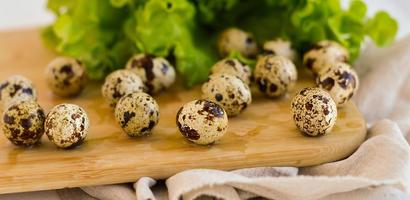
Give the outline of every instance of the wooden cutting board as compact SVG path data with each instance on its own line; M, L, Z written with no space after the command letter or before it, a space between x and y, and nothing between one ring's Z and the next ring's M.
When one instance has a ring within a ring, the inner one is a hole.
M339 110L339 116L332 133L319 138L305 137L298 132L291 118L290 109L290 101L296 91L304 87L313 85L311 76L303 75L294 91L285 97L273 100L265 98L256 92L253 97L253 104L240 116L229 119L229 130L218 144L211 146L198 146L186 141L177 130L175 123L176 111L185 103L200 97L199 86L189 91L177 86L155 97L160 106L161 118L151 137L135 139L127 137L115 122L112 111L103 101L100 94L100 83L90 83L80 97L73 99L64 99L53 96L46 86L43 75L45 66L55 55L43 47L37 29L4 33L0 33L0 79L2 80L13 74L22 74L33 81L38 91L40 104L47 111L57 104L65 102L78 104L86 110L91 120L90 133L85 143L78 148L70 150L57 149L45 136L41 139L41 144L32 148L22 148L14 146L1 134L0 139L0 193L8 193L116 183L136 181L140 177L166 178L184 170L196 168L207 168L229 170L247 167L270 166L309 166L339 160L352 154L365 138L365 122L361 114L353 103L349 102L345 108Z

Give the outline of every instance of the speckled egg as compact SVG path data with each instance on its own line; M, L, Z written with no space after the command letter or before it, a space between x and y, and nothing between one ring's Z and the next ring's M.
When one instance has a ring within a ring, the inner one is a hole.
M37 98L37 93L31 81L28 79L20 75L13 75L0 83L0 110L5 110L13 101L17 101L22 99L27 100L36 100Z
M59 96L65 97L69 97L77 95L82 91L85 86L86 82L86 71L84 67L80 61L76 59L67 57L58 57L50 62L46 69L46 73L45 74L47 83L49 87L53 93Z
M231 28L224 30L220 35L217 42L217 46L221 57L225 57L229 55L232 51L236 51L240 52L243 56L248 57L254 57L257 55L258 51L257 45L252 35L251 34L237 28Z
M317 76L316 81L317 86L328 91L331 96L336 103L338 107L344 106L352 97L357 91L359 87L359 79L356 72L351 68L349 64L338 62L340 63L334 63L329 67L327 71Z
M334 125L336 121L337 117L337 109L336 104L331 97L326 91L319 88L305 88L298 93L293 99L291 104L291 108L293 116L293 119L297 127L305 134L309 136L320 136L329 133Z
M134 73L129 70L116 70L107 76L101 90L103 96L106 101L110 106L110 107L114 108L119 99L125 95L136 92L141 92L145 90L145 87L140 77Z
M30 146L36 144L41 138L44 132L44 127L45 115L43 109L33 100L28 100L26 101L22 101L11 105L5 110L3 114L2 129L5 136L14 144L20 146Z
M244 83L241 79L236 76L228 74L214 74L209 77L209 80L202 85L202 98L212 101L223 107L226 112L228 116L235 116L241 113L252 101L251 92L247 84Z
M303 60L303 64L309 69L316 75L326 71L330 64L337 62L348 62L349 58L349 53L346 48L336 42L332 41L324 40L314 45L312 49L305 53Z
M147 92L151 94L157 93L170 87L174 83L176 76L175 70L171 64L165 59L161 57L155 57L150 55L144 54L139 54L132 57L127 63L126 68L131 70L139 76L140 76L143 82L147 88Z
M217 104L211 101L205 100L196 100L189 102L182 107L181 107L177 114L176 119L177 125L182 135L188 140L194 143L204 145L211 144L217 141L224 135L227 130L228 126L228 118L223 108Z
M212 66L211 70L211 74L216 74L220 73L225 74L230 74L238 77L243 80L246 84L250 84L251 71L250 67L246 65L241 63L240 60L227 58L228 59L225 59L221 60Z
M115 109L115 116L116 120L126 134L133 137L140 136L146 136L150 135L152 130L158 123L160 114L158 105L156 101L149 95L140 91L139 93L132 93L125 96L121 98L117 105Z
M85 110L78 106L73 104L61 104L54 107L48 114L46 118L44 126L45 128L45 132L51 142L52 142L57 146L61 148L71 148L82 144L86 137L88 133L89 125L89 120Z
M295 62L297 58L297 54L295 50L293 48L292 50L291 43L288 41L284 40L280 38L276 38L278 39L267 41L265 42L263 46L263 54L266 55L274 55L283 56Z
M295 65L290 60L285 57L281 56L270 55L266 55L258 59L254 72L254 78L257 85L260 91L264 93L270 97L278 97L285 94L289 89L292 89L296 82L297 78L297 71Z

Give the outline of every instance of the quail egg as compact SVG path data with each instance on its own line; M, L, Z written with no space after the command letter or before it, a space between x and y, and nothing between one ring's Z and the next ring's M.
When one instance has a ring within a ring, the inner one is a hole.
M317 86L328 91L331 96L336 103L338 107L345 105L348 101L357 91L359 87L359 81L358 77L356 73L348 64L339 62L340 63L335 63L331 64L327 71L317 76L316 81Z
M297 58L297 54L295 50L293 48L292 50L291 43L288 41L283 40L280 38L276 38L278 39L268 41L264 43L263 47L263 51L264 55L274 55L283 56L295 62Z
M211 101L205 100L196 100L189 102L181 107L177 114L176 119L177 125L182 135L188 140L194 143L204 145L211 144L217 141L224 135L227 130L228 124L228 118L223 108L217 104Z
M240 52L243 56L248 57L254 57L257 55L258 51L257 45L252 35L244 31L237 28L229 28L225 30L220 34L220 35L217 42L217 46L221 57L225 57L229 55L232 51L236 51Z
M49 87L53 92L53 93L63 97L68 97L78 95L82 91L85 86L86 82L86 73L85 69L80 61L73 58L65 57L58 57L49 63L48 67L46 69L46 80Z
M209 81L205 82L202 87L202 98L212 101L216 103L222 107L226 112L228 116L235 116L241 113L252 101L251 92L247 84L244 83L241 79L236 76L228 74L214 74L209 77Z
M293 116L294 121L297 127L305 134L309 136L320 136L329 133L334 125L336 121L337 117L337 109L336 104L331 97L326 91L319 88L305 88L300 91L293 99L291 104L291 108Z
M30 146L36 144L41 138L44 132L44 125L45 117L44 110L33 100L26 100L11 105L4 111L3 116L2 127L4 135L14 144L20 146Z
M89 125L89 120L85 110L78 106L73 104L61 104L54 107L48 114L45 121L44 125L46 134L51 142L52 142L57 146L61 148L69 148L77 146L81 144L85 139L88 133Z
M324 40L314 45L312 49L305 53L303 60L303 64L309 69L316 75L326 71L330 64L337 62L348 62L349 58L349 53L346 48L336 42L332 41Z
M145 87L140 77L129 70L116 70L107 76L101 90L102 91L102 95L106 101L110 106L110 107L114 108L119 99L125 95L135 92L141 92L145 90Z
M258 59L254 72L254 78L257 85L260 91L264 93L270 97L278 97L285 94L289 89L292 89L296 82L297 78L297 71L295 65L290 60L285 57L281 56L270 55L266 55Z
M125 69L128 69L140 76L143 82L147 88L147 93L154 94L160 92L160 91L170 87L174 83L176 75L175 71L171 64L165 59L161 57L154 57L150 55L144 54L139 54L132 57L128 62Z
M8 78L0 83L0 110L4 110L11 104L15 101L22 100L36 100L37 98L37 93L31 81L28 79L20 75L15 75Z
M236 76L243 80L246 84L250 84L251 71L250 67L246 65L241 63L239 60L235 59L228 59L230 58L221 60L212 66L211 70L211 74L216 74L218 73L235 75Z
M116 120L127 135L134 137L137 136L145 136L150 135L152 130L158 123L160 114L159 111L159 107L156 101L149 95L140 91L139 93L131 93L121 98L117 104L115 111L115 116Z

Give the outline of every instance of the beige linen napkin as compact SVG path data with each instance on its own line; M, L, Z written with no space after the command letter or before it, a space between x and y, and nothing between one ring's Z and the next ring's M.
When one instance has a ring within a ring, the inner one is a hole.
M388 118L398 123L405 137L410 141L410 54L410 35L388 48L384 49L376 48L373 44L362 54L356 65L356 69L360 70L361 78L360 89L358 93L354 98L357 105L364 115L368 123L372 123L383 118ZM367 74L365 72L370 70Z
M123 200L134 199L145 200L180 199L194 199L201 196L210 196L225 199L245 199L258 196L273 199L328 199L332 200L345 199L410 199L410 148L403 135L410 139L410 36L385 49L379 49L372 47L366 50L357 63L357 68L361 76L361 88L355 97L355 101L369 123L370 127L367 140L362 144L354 154L344 160L312 167L298 169L289 167L268 167L245 169L228 172L224 171L205 169L198 169L182 172L171 177L165 183L156 181L148 177L142 178L132 186L128 184L88 187L41 192L6 195L0 196L0 199L58 199L67 200L78 199L82 200L95 199L108 199ZM392 120L381 120L387 118Z
M410 188L406 182L410 177L410 150L399 129L392 121L384 120L372 127L369 132L369 139L350 157L342 161L301 169L298 174L296 168L259 168L249 169L244 174L243 170L228 172L213 170L191 170L180 173L168 179L167 183L170 199L177 199L182 196L186 199L193 199L201 195L207 195L225 199L240 199L234 188L271 199L328 199L330 194L335 198L342 197L349 193L361 193L369 191L361 197L374 197L374 192L380 193L379 189L392 188L397 195L405 196L404 192Z

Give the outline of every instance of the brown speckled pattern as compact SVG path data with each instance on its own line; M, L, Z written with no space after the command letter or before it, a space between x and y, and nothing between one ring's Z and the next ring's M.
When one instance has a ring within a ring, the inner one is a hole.
M220 139L225 133L228 127L228 118L223 108L216 104L210 101L204 100L195 100L185 104L178 112L176 118L176 122L179 129L182 135L188 140L197 144L205 145L212 144Z
M296 51L293 48L292 50L291 43L288 41L284 40L280 38L276 38L278 39L267 41L265 42L263 46L263 54L266 55L274 55L283 56L293 61L294 62L296 61L297 55Z
M129 70L116 70L107 76L103 85L101 89L102 95L106 101L110 106L110 107L114 108L119 99L125 95L136 92L141 92L145 90L145 87L140 77L135 74Z
M88 133L89 125L89 120L85 110L78 106L73 104L61 104L54 107L48 114L44 125L46 134L51 142L52 142L57 146L61 148L69 148L77 146L81 144L85 139Z
M251 34L239 29L235 28L228 28L221 33L218 39L218 43L217 44L220 56L225 57L230 54L229 53L233 51L237 51L241 53L243 56L248 57L254 57L257 55L258 51L257 45L252 35Z
M48 67L46 69L46 80L49 87L54 93L60 96L67 97L78 95L82 91L85 86L87 78L86 77L86 71L84 67L80 61L73 58L65 57L58 57L49 63Z
M212 101L223 107L226 112L228 116L235 116L239 114L246 108L251 104L252 100L251 92L247 84L244 83L241 79L236 76L228 74L214 74L209 77L209 81L204 83L202 87L202 98Z
M347 64L343 63L333 63L327 71L323 73L316 78L316 84L321 88L327 90L333 99L336 103L338 107L344 106L352 97L357 91L359 87L359 79L356 72Z
M211 70L211 74L219 74L217 73L224 74L229 74L234 75L238 77L243 80L246 84L250 84L251 71L250 67L240 62L239 60L235 59L225 59L221 60L212 66Z
M11 76L5 80L0 83L0 110L4 110L11 104L15 101L22 100L36 100L37 98L37 93L31 81L28 79L20 75L13 75L15 76Z
M312 47L313 48L304 54L303 60L303 64L309 69L316 75L325 72L331 63L338 62L349 62L349 53L346 48L339 44L333 41L323 40L325 41L321 41Z
M309 136L320 136L330 132L336 121L337 117L337 110L336 105L332 98L326 91L319 88L305 88L298 93L293 99L291 104L291 108L293 116L294 121L297 127L304 133Z
M139 93L132 93L125 96L121 98L117 105L115 109L115 117L118 124L119 124L126 134L133 137L138 136L147 136L151 134L153 128L158 124L160 116L159 107L156 101L149 95L140 91Z
M43 109L33 100L27 100L10 105L4 112L2 116L2 129L5 136L14 144L20 146L29 146L33 145L39 141L44 132L44 126L45 115Z
M173 66L165 59L161 57L155 57L150 55L144 54L138 54L132 57L131 57L126 66L126 69L128 69L140 76L144 84L146 85L148 93L153 94L157 93L170 87L174 83L176 76L175 70Z
M254 72L254 78L257 85L260 91L264 93L270 97L277 97L283 95L296 84L297 76L297 71L295 65L290 60L285 57L281 56L270 55L266 55L258 59Z

